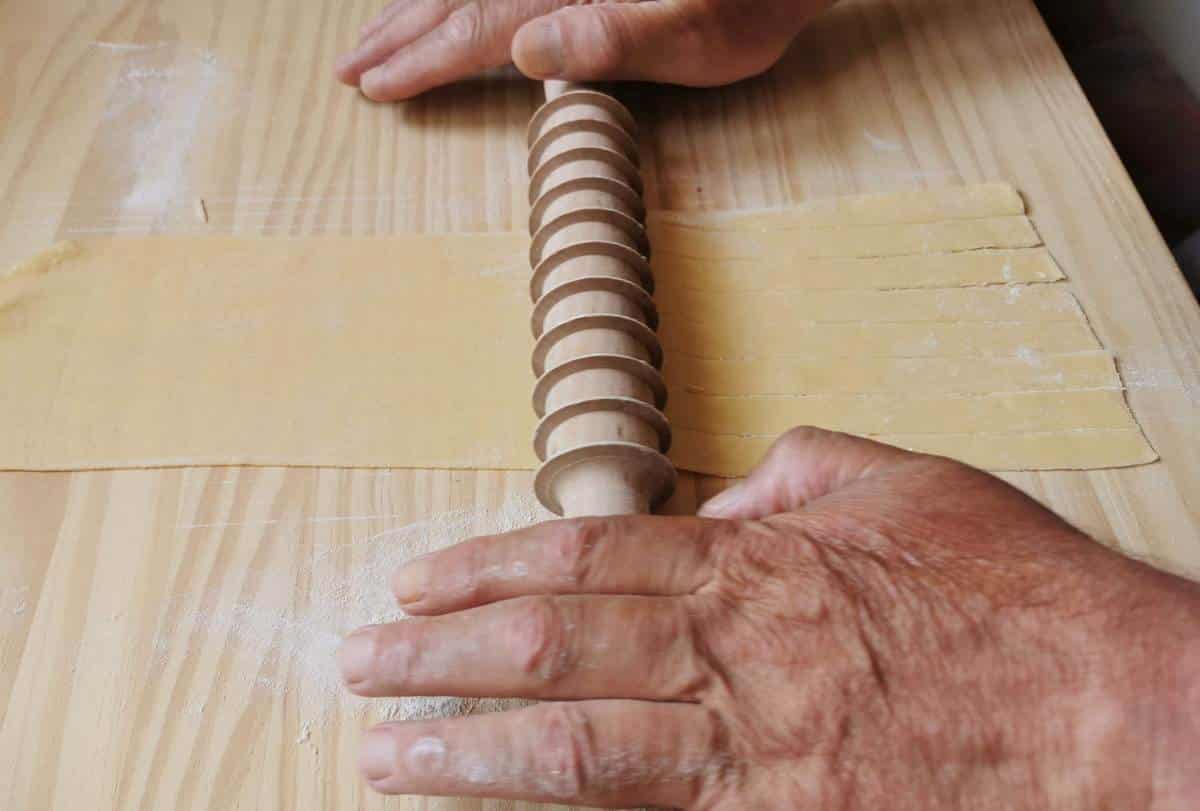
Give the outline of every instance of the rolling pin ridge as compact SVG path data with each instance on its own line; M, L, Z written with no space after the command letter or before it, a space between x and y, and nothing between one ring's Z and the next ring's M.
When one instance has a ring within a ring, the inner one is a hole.
M627 385L630 378L640 384L639 399L652 403L660 410L665 407L667 394L666 386L661 374L650 364L628 355L595 353L574 358L546 371L535 383L532 400L535 412L540 417L562 404L560 382L568 376L577 375L590 375L598 382L592 387L600 392L604 387L604 382L608 380L619 381ZM617 393L604 391L594 397Z
M546 159L531 175L529 198L531 205L549 190L562 183L581 177L603 177L626 182L640 194L645 191L637 167L618 151L602 146L575 147Z
M530 233L535 233L543 223L573 209L593 207L619 210L641 222L645 216L645 209L640 194L627 183L607 177L582 177L566 181L546 190L531 208L528 225Z
M649 244L644 225L632 216L615 208L585 207L566 212L541 225L533 235L529 253L530 265L535 268L545 256L561 248L583 241L608 241L629 246L648 260L649 256Z
M654 281L647 258L628 245L600 240L587 240L566 246L551 253L535 266L530 281L531 300L535 303L550 289L552 280L557 285L569 279L591 276L606 276L625 279L639 284L649 293L654 292ZM583 262L571 262L575 259L587 260Z
M599 276L583 276L567 280L551 288L536 301L531 318L531 330L535 339L540 338L545 331L545 322L551 310L565 299L578 293L587 291L612 293L620 296L636 305L641 311L645 324L652 329L657 329L659 316L652 297L641 285L623 278L603 275Z

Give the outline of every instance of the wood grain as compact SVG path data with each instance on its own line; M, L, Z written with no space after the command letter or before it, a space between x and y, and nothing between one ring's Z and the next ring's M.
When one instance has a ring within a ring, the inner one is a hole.
M375 588L379 562L424 536L412 527L458 509L460 520L435 525L442 534L470 534L505 501L528 499L529 474L205 468L0 477L0 808L356 808L501 809L520 805L446 800L384 801L363 792L353 768L357 734L375 708L328 692L327 668L314 658L355 609L354 588ZM1003 179L1024 190L1038 228L1067 273L1101 339L1120 359L1133 409L1162 458L1159 464L1127 470L1012 475L1008 478L1107 544L1178 570L1200 572L1200 313L1132 186L1029 0L847 0L817 22L769 75L728 89L697 91L631 86L620 91L638 117L649 204L683 209L760 206L852 193ZM94 233L327 233L523 229L527 218L524 127L540 99L540 88L507 73L469 82L403 105L374 105L333 82L330 65L376 6L363 1L99 0L86 5L50 0L42 4L0 4L0 133L0 265L15 261L55 240ZM686 476L669 508L685 512L722 485Z

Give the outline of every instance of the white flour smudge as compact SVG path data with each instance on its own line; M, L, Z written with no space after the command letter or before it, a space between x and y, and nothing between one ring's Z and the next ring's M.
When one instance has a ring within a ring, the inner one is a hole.
M102 41L96 41L90 44L92 48L121 53L146 51L167 47L171 43L163 41L148 43L118 42Z
M1044 358L1041 352L1031 347L1021 346L1016 351L1016 356L1023 362L1032 367L1040 367L1044 365Z
M22 616L28 609L28 601L31 588L27 585L0 588L0 614L9 613L13 616Z
M1183 390L1191 400L1200 402L1200 386L1185 383L1179 373L1169 368L1145 368L1121 364L1120 369L1120 374L1126 389L1135 390L1147 389L1152 390Z
M237 601L209 610L182 610L166 621L152 648L161 663L211 650L236 648L244 666L231 672L248 673L246 686L275 698L295 690L308 717L305 724L324 723L332 713L359 713L369 704L344 690L335 656L345 634L361 625L403 620L389 589L389 576L404 562L475 535L499 533L531 524L542 518L532 498L513 498L495 509L453 511L342 543L318 546L298 577L295 572L267 572L252 601ZM499 700L446 698L402 698L370 701L369 710L383 720L421 720L497 710L525 703ZM178 595L174 605L198 603L197 595Z
M862 135L874 150L878 151L894 153L902 152L904 148L902 144L878 136L865 128Z
M152 225L161 224L170 209L186 197L186 171L191 151L200 127L210 119L214 111L211 98L221 77L216 54L180 45L177 53L160 53L169 43L139 45L116 43L94 44L127 57L104 115L114 126L123 122L133 127L129 155L124 157L136 171L136 180L120 204L125 216L142 215L155 218Z
M445 743L441 739L434 737L422 737L412 744L407 753L407 759L410 765L415 771L426 771L439 770L444 762L447 750Z

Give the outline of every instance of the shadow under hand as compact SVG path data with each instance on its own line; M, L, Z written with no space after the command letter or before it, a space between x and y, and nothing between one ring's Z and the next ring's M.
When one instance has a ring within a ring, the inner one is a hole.
M433 126L452 132L488 131L502 137L518 132L523 136L530 117L543 100L541 83L527 79L509 65L458 82L433 89L415 98L393 104L393 113L398 123L413 126Z

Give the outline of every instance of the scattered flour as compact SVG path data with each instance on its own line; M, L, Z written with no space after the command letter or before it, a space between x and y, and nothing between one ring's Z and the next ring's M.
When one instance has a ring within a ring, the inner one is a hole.
M178 206L188 187L187 169L198 132L226 110L215 101L223 81L228 84L229 75L221 70L216 53L176 43L119 43L95 42L92 47L122 60L113 93L103 113L109 131L129 134L119 145L113 142L112 164L129 168L134 180L121 201L122 217L129 218L142 230L165 222L171 208Z
M1022 361L1028 365L1034 367L1039 367L1043 366L1045 362L1044 357L1040 351L1031 347L1021 346L1016 351L1016 356Z
M1186 384L1175 370L1168 368L1143 368L1122 364L1120 370L1121 377L1127 389L1178 390L1182 389L1194 400L1200 400L1200 386Z
M905 151L903 145L894 141L879 136L864 128L863 133L863 137L874 150L882 152L896 153Z
M124 42L96 41L91 44L93 48L120 53L138 52L168 47L171 43L166 41L146 43Z
M916 353L918 356L931 355L935 354L939 348L939 341L937 335L930 331L920 339L916 348Z
M444 762L447 750L445 743L438 737L422 737L413 743L408 750L407 755L410 766L417 770L431 771L440 769Z
M243 687L267 701L294 691L306 717L299 736L307 741L314 723L322 724L334 713L355 714L367 711L379 720L419 720L493 711L527 703L507 700L440 698L361 699L345 691L335 657L344 634L362 625L403 620L389 589L389 576L404 562L475 535L499 533L531 524L543 517L532 498L512 498L498 508L452 511L346 542L316 545L312 557L297 572L266 571L252 601L236 600L207 608L184 608L201 602L196 594L177 595L163 620L163 629L153 643L153 653L161 663L217 650L235 650L244 666L226 671L245 675ZM223 636L225 645L213 644Z
M6 610L14 616L22 616L28 609L28 601L30 593L30 587L26 585L12 587L0 588L0 615Z

